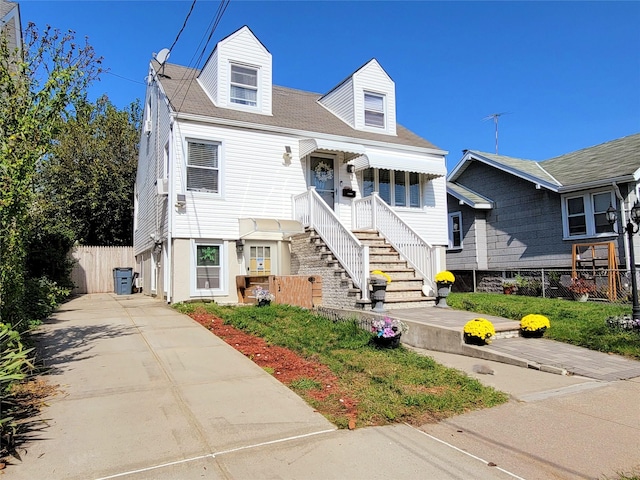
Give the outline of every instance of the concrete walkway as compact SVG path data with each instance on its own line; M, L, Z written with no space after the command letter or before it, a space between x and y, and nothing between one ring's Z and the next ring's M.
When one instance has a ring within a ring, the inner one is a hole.
M79 296L63 306L38 334L42 357L52 369L49 381L60 384L61 393L52 399L42 413L49 426L33 433L31 440L20 449L21 460L6 468L7 478L22 480L54 479L253 479L270 478L293 479L498 479L597 478L640 466L637 440L640 436L640 384L639 380L606 382L575 376L556 375L495 362L483 361L496 371L494 376L472 373L477 359L421 350L440 362L468 372L488 384L510 393L514 401L496 408L473 412L418 429L403 424L384 427L338 430L273 377L186 316L149 297L104 294Z
M481 347L466 347L466 352L472 354L474 350L486 358L494 358L508 363L529 365L555 372L582 376L605 381L628 379L640 377L640 362L617 355L603 353L544 338L497 338L489 345ZM517 323L504 318L445 308L425 307L421 308L392 311L388 312L390 316L419 325L432 326L455 331L455 342L460 343L458 339L465 323L479 316L489 319L497 329L506 325L517 328Z

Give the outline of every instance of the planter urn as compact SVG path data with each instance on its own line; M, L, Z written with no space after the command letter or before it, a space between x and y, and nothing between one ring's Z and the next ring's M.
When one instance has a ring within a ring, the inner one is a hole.
M372 306L372 310L376 312L384 312L384 304L386 292L386 288L387 284L386 279L382 278L378 278L372 277L370 281L372 287L371 296Z
M449 283L437 282L437 301L436 306L442 308L449 308L448 303L447 305L446 299L451 291L452 285Z

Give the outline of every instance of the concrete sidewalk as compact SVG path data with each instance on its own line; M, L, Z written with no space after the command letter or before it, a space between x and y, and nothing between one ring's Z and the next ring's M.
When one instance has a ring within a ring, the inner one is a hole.
M421 350L442 363L467 371L481 380L511 394L514 401L496 408L473 412L418 429L403 424L384 427L338 430L277 380L188 317L147 296L84 295L66 303L38 333L42 356L53 370L48 380L60 384L62 393L50 400L42 415L49 421L20 452L22 460L6 468L7 479L26 479L252 479L271 478L294 479L499 479L596 478L640 465L636 439L640 437L639 381L600 382L585 378L556 375L500 363L485 362L495 369L495 375L476 375L472 371L477 359Z

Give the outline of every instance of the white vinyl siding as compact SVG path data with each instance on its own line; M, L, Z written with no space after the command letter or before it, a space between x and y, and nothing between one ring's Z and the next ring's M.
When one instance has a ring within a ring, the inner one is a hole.
M568 194L562 198L563 229L565 238L582 238L604 236L610 236L613 232L613 228L606 219L606 210L611 205L615 206L615 197L613 191L600 191L590 192L579 195L575 195Z
M219 157L220 143L189 140L188 145L187 168L187 190L190 191L215 193L219 193Z
M355 127L353 88L353 80L350 78L344 82L319 100L320 103L346 123L352 127Z
M365 125L372 127L385 128L385 97L383 95L366 92L364 94L364 115Z
M231 76L230 79L230 102L253 107L257 106L258 92L258 69L256 68L231 64L230 69Z
M368 197L373 191L377 191L382 199L391 206L401 207L420 208L422 204L421 197L421 193L420 174L413 172L395 171L384 169L376 169L371 168L363 170L362 197Z
M287 219L292 218L292 207L291 196L308 190L305 178L306 167L304 159L301 166L296 143L290 136L228 128L177 121L173 129L180 134L176 137L174 165L176 178L175 191L186 195L186 207L177 211L174 217L173 236L180 238L218 238L235 241L239 235L238 218L270 218ZM190 140L220 142L219 194L214 194L187 191L186 143ZM282 159L283 145L292 146L292 160L290 165L284 165Z

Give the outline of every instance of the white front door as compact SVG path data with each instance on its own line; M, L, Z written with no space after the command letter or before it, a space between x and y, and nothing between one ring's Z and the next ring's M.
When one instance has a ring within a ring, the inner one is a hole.
M334 208L335 188L335 180L334 159L329 157L319 157L311 156L310 161L310 185L315 187L317 192L332 210Z

